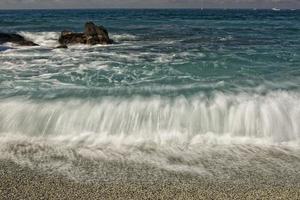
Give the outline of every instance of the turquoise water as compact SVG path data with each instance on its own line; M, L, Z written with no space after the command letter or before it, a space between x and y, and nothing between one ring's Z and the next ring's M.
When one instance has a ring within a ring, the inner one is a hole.
M224 152L238 157L242 165L245 152L263 152L265 148L300 148L300 11L242 10L61 10L57 11L45 10L42 11L0 11L0 30L4 32L16 32L39 44L39 47L21 47L10 44L3 44L0 49L0 138L2 153L16 156L6 145L12 143L27 142L31 148L50 153L38 145L47 143L60 146L71 145L74 149L82 148L103 149L99 155L92 150L94 156L108 155L117 159L146 160L152 163L174 169L166 160L169 156L180 155L186 158L204 158L210 150ZM115 43L107 46L96 46L74 45L66 49L55 49L60 32L65 29L81 32L86 21L93 21L106 27ZM180 168L199 172L204 170L199 166L192 166L186 161ZM50 150L60 155L62 151ZM16 161L24 155L17 155ZM268 167L263 162L261 168ZM68 159L73 156L67 153ZM290 166L289 170L297 170ZM146 154L143 149L149 150Z
M21 32L29 38L40 44L41 48L25 48L2 52L0 57L1 67L1 87L0 94L1 98L20 96L35 98L53 98L70 97L83 98L92 97L138 95L188 96L200 93L209 93L219 91L226 92L268 92L276 90L298 90L300 83L299 75L300 53L300 16L299 11L288 11L214 10L74 10L72 11L0 11L0 29L5 32ZM50 47L56 46L56 40L60 31L66 30L82 31L85 21L92 21L107 27L112 37L117 43L113 45L104 47L74 47L68 50L54 50Z

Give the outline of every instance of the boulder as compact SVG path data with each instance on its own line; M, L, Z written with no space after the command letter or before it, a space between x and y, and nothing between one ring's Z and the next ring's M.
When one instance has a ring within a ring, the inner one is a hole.
M110 44L114 42L109 38L108 31L102 26L97 26L92 22L87 22L85 25L85 31L84 33L87 37L87 44L93 45L96 44Z
M31 41L27 40L22 36L17 34L9 33L0 33L0 44L6 43L9 42L17 44L23 46L37 46L39 45Z
M68 33L62 32L62 33L59 39L59 43L62 45L77 44L86 44L87 38L86 40L86 36L82 33L71 33L73 32Z
M114 41L109 38L108 31L102 26L97 26L92 22L87 22L85 25L85 29L84 33L75 33L68 31L63 31L59 39L59 43L62 45L75 44L86 44L90 45L103 44L112 44L113 42Z

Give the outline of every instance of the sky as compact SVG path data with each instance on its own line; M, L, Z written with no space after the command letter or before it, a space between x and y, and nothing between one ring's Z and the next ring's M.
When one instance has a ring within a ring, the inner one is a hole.
M281 8L296 9L300 9L300 0L0 0L0 9L50 9L83 8L258 8L256 9L265 8Z

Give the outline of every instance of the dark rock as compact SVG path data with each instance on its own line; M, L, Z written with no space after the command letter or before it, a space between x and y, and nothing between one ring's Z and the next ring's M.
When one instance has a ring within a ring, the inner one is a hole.
M73 33L71 31L65 30L63 31L62 31L61 35L63 36Z
M66 45L60 45L55 48L67 49L69 47Z
M75 44L87 44L91 45L102 44L112 44L113 42L114 41L109 38L108 31L102 26L97 26L92 22L87 22L85 25L85 29L84 33L75 33L68 31L63 31L59 39L59 43L62 45Z
M93 45L96 44L111 44L113 41L109 38L108 31L102 26L97 26L92 22L87 22L85 25L85 31L84 33L87 37L87 44Z
M0 33L0 44L2 44L8 42L14 43L22 46L37 46L39 45L34 43L34 42L27 40L22 36L17 34L7 33Z
M86 44L86 40L87 40L85 35L82 33L71 33L65 34L67 33L62 33L62 34L59 39L59 43L62 45L75 44Z
M5 51L12 48L9 47L3 46L0 46L0 53L1 51Z

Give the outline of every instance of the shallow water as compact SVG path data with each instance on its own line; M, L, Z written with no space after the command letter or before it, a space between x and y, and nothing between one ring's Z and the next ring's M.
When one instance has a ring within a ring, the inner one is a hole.
M77 152L89 150L98 159L126 160L136 162L141 161L167 169L194 172L200 174L227 175L221 169L231 159L236 160L236 167L241 170L244 163L253 157L258 156L257 165L253 166L271 173L282 168L298 173L300 136L300 38L300 11L204 10L67 10L55 11L0 11L0 30L7 32L16 32L40 45L39 47L21 47L5 43L0 49L0 138L2 145L2 155L33 166L43 158L46 164L40 167L55 168L57 162L53 157L64 157L66 163L73 159L67 147ZM116 43L112 45L97 46L74 45L67 49L55 49L60 32L65 29L77 31L82 31L84 23L90 20L105 26ZM296 159L287 161L268 153L271 148L276 152L282 152ZM52 145L63 148L51 157ZM269 158L269 164L260 160L260 156ZM217 153L226 155L217 157L218 161L212 158ZM181 157L173 162L168 161L175 156ZM272 162L275 168L267 169ZM71 167L64 171L70 172ZM89 153L83 155L89 157Z

